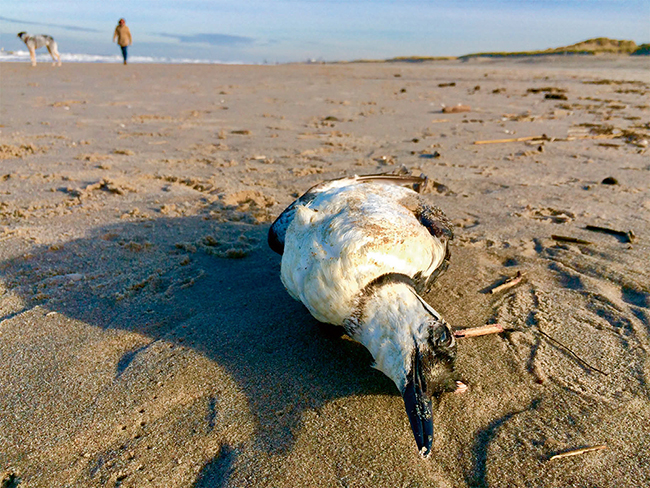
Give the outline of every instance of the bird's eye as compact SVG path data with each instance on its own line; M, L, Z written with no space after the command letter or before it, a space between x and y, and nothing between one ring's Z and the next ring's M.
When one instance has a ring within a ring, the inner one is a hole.
M433 327L431 331L430 339L434 346L448 346L451 342L451 335L446 327L438 325Z

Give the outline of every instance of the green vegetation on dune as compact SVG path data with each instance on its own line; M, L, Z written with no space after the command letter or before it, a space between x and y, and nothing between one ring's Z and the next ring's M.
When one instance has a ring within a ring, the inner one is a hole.
M639 45L635 51L630 54L634 55L650 55L650 45L649 43L646 43Z
M355 63L419 63L437 61L444 61L484 57L524 57L568 55L601 55L605 54L616 55L650 55L650 43L638 45L632 40L620 40L598 37L567 46L534 51L500 52L485 52L469 54L457 57L451 56L403 56L386 59L359 59L350 62Z
M565 55L593 55L606 54L633 55L649 54L649 44L644 44L637 46L635 42L630 40L618 40L601 37L583 41L572 45L544 50L512 52L492 52L474 53L462 56L461 59L476 57L507 57L528 56Z

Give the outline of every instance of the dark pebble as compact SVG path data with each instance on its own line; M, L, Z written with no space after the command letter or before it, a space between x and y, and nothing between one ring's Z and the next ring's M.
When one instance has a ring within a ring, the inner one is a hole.
M611 176L604 178L601 182L601 184L608 185L616 185L618 184L618 180L615 178Z

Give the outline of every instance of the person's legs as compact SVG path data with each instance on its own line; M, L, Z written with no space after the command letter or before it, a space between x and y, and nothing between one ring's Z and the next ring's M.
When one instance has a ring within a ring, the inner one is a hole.
M127 64L127 46L121 46L122 53L124 61L124 64Z

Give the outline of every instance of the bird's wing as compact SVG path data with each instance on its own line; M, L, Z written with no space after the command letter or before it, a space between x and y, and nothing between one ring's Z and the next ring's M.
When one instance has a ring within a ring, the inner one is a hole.
M419 176L388 174L373 174L360 176L346 177L325 181L314 186L293 202L281 213L270 227L268 237L268 243L271 249L281 255L284 253L284 244L286 232L294 217L297 205L307 205L317 197L321 193L335 188L339 188L355 184L372 183L394 184L399 186L412 185L415 191L420 192L425 187L428 180L425 175Z
M453 225L450 220L446 217L442 210L435 206L428 203L418 195L412 194L400 199L398 203L412 213L419 223L426 229L436 242L432 245L439 250L433 253L432 260L428 267L418 272L413 278L418 293L428 292L433 283L447 268L450 258L449 241L453 239ZM441 261L441 252L443 256Z
M421 294L429 292L433 283L448 267L450 258L449 241L453 239L452 224L439 207L431 206L419 199L419 205L413 213L418 220L429 232L433 236L444 246L444 259L436 267L434 264L414 277L414 281L416 284L416 291Z

